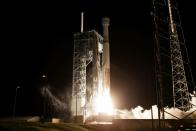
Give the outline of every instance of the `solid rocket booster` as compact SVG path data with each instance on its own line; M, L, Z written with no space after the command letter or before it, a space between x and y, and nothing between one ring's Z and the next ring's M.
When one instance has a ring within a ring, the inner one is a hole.
M103 70L103 84L105 85L102 85L106 88L110 89L110 54L109 39L109 18L106 17L102 19L103 33L103 55L102 60L103 64L102 68Z

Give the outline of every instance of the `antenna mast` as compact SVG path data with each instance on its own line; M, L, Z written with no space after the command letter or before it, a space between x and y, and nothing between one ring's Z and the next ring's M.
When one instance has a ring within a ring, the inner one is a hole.
M83 32L83 20L84 14L85 13L81 12L81 32Z
M187 81L185 73L184 65L182 55L178 34L175 23L173 19L172 12L171 0L168 0L169 16L169 21L170 41L170 48L171 58L172 76L173 92L173 96L174 108L178 108L183 111L185 111L189 110L191 106L190 103L189 93L188 88Z

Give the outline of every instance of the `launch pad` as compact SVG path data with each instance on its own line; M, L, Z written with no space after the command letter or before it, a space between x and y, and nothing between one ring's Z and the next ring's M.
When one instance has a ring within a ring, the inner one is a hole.
M82 15L81 28L81 32L74 34L74 42L73 65L73 76L72 99L72 106L71 108L74 119L77 123L79 119L79 121L84 123L88 121L92 121L96 118L96 121L107 119L111 121L114 111L110 94L110 58L109 35L109 18L102 18L103 33L103 37L98 33L94 30L85 32L83 32L83 13ZM191 71L189 64L189 60L187 55L187 51L184 55L182 49L186 51L186 48L182 29L180 23L180 19L175 19L180 16L178 16L177 4L171 0L167 0L167 2L162 0L158 1L153 1L154 13L151 13L154 17L153 21L155 25L154 37L155 37L154 53L155 57L154 66L156 95L157 95L158 117L159 120L165 120L164 107L173 107L185 112L190 110L192 106L190 96L190 94L188 86L194 86L194 82L189 82L189 77L192 78L192 75L188 76L186 72L187 70ZM162 12L166 12L166 14L162 14ZM167 55L162 55L165 53Z

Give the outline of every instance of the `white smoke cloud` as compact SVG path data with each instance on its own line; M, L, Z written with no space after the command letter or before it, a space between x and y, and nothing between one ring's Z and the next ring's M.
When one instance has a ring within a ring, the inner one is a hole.
M124 110L116 109L115 112L115 119L152 119L153 116L153 119L158 119L158 110L157 105L153 105L152 108L152 111L151 110L151 109L147 110L140 106L136 106L138 107L129 110L125 109ZM196 106L193 105L196 105L196 97L192 95L192 99L191 103L193 104L192 108L188 111L185 112L180 110L176 108L165 108L165 119L196 119ZM154 113L150 113L152 112L153 112Z

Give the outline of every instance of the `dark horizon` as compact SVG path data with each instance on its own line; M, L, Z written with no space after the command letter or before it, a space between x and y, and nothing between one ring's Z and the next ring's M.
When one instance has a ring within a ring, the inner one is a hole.
M22 87L18 90L16 115L34 115L39 112L38 104L40 95L40 88L43 83L49 84L54 94L59 98L64 93L66 99L67 92L71 90L72 85L72 56L74 40L73 39L73 34L80 31L80 12L84 11L84 31L95 29L102 35L102 28L101 21L102 17L106 16L110 18L110 41L111 63L111 92L114 100L119 108L125 108L129 109L140 105L147 108L156 103L153 73L153 26L151 13L152 9L152 1L129 2L123 1L119 2L99 1L82 0L78 1L71 1L63 3L5 3L5 9L3 15L3 42L1 46L2 52L2 61L1 76L2 80L1 91L1 103L0 116L11 116L13 112L13 106L16 86ZM196 55L194 42L195 32L195 22L191 15L194 8L193 2L178 1L179 9L187 47L194 79L196 80L196 62L193 60ZM47 80L43 80L42 76L44 73L47 77Z

